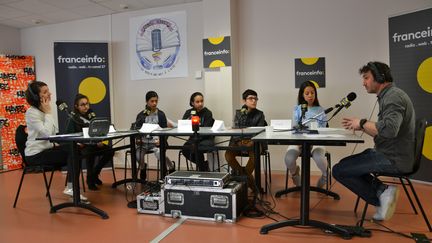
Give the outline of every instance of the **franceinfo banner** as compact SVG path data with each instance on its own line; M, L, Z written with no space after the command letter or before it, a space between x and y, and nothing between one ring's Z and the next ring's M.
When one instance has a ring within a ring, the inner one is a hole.
M108 43L86 43L64 42L54 42L54 56L57 100L64 100L68 105L70 110L72 110L76 94L80 93L88 96L91 108L98 117L106 117L110 120L110 103L108 55ZM67 113L58 111L59 130L62 134L65 131L67 119Z
M432 123L432 109L431 111L432 98L432 9L427 9L389 18L389 40L390 64L396 85L408 93L414 105L417 118L426 118L431 125ZM422 161L419 172L414 175L414 178L427 181L432 181L432 125L427 128Z

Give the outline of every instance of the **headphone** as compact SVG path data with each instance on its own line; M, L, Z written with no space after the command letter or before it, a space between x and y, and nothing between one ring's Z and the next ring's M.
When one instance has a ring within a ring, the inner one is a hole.
M31 86L32 82L28 84L28 88L30 97L33 101L38 102L40 98L39 99L39 95L38 95L32 90Z
M367 65L371 70L376 82L381 84L385 82L385 75L381 72L379 70L377 66L374 62L369 62Z

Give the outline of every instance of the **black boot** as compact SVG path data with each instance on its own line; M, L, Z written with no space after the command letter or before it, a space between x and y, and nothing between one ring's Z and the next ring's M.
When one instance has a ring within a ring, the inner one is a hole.
M104 183L98 178L100 177L95 177L95 184L97 185L101 185Z
M100 189L96 186L95 181L93 176L88 176L87 179L87 185L89 190L96 191Z

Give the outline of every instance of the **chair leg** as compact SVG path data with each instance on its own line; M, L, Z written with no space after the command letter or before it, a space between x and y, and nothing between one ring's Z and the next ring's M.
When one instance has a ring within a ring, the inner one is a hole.
M269 179L270 184L272 183L271 168L270 155L271 154L267 152L266 155L266 156L268 163Z
M178 160L177 168L178 166L177 170L180 171L181 156L181 150L179 150L178 157L178 158L177 162Z
M54 170L52 170L51 173L48 185L48 189L49 188L51 187L51 183L53 178ZM46 197L48 197L48 193L46 193Z
M365 204L362 215L361 220L359 226L362 227L363 227L363 225L365 218L367 210L369 204L366 202L365 203Z
M219 155L219 151L216 150L215 152L216 154L218 166L218 172L222 171L221 170L220 159Z
M115 184L117 182L116 178L114 165L114 161L110 162L112 163L112 171L114 182Z
M264 154L264 178L265 182L264 185L265 183L264 193L267 193L268 181L268 177L267 162L267 158Z
M432 228L430 223L428 219L426 214L425 213L421 203L413 186L409 178L406 177L405 179L406 179L409 184L409 185L414 196L418 206L421 212L429 230L429 232L432 232Z
M287 167L286 171L285 186L285 190L289 189L288 188L288 182L289 170Z
M359 204L360 198L359 196L358 196L356 201L354 209L354 213L357 213L357 209Z
M13 206L13 208L15 208L17 203L18 198L19 196L23 181L24 176L26 172L26 170L24 167L23 170L19 185L15 199Z
M331 157L330 153L327 152L326 155L327 160L328 164L327 169L327 179L326 190L330 190L329 189L332 184L332 178Z
M45 171L43 171L43 175L44 181L46 188L47 192L45 193L48 195L49 205L50 203L50 208L54 207L53 206L51 196L49 190L49 185L47 180Z
M401 185L402 185L406 195L407 195L408 199L413 210L416 215L418 214L417 210L408 191L402 177L399 177L399 179L401 183Z
M126 151L125 156L125 161L124 165L125 163L124 172L124 181L126 179L127 173L127 157L129 153L129 151Z

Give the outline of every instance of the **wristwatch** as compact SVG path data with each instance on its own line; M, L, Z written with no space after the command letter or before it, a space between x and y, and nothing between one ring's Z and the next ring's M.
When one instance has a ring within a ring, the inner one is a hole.
M360 120L359 125L362 130L364 130L364 126L363 128L364 125L367 121L367 119L364 119L364 118Z

